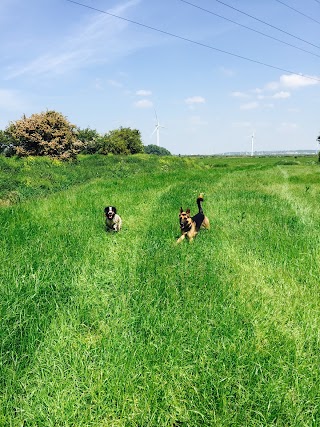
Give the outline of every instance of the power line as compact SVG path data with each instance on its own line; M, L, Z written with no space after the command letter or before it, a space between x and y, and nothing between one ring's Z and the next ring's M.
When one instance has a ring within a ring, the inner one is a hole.
M280 71L310 79L315 81L320 82L320 78L310 76L300 73L275 66L233 53L199 42L195 41L191 39L168 32L136 21L116 15L112 13L108 12L102 10L73 0L65 0L71 3L96 11L121 20L137 25L147 29L161 33L175 38L181 40L197 45L216 51L222 53L235 57L270 68Z
M301 15L319 24L320 24L320 21L317 20L309 16L287 4L279 0L274 0L281 4L292 10Z
M306 43L320 49L320 46L314 44L303 39L277 27L251 15L223 2L224 1L218 0L214 0L217 2L238 12L255 20L264 24L281 32Z
M182 2L196 8L213 15L232 23L244 28L269 38L277 41L286 45L294 48L320 58L320 55L317 54L299 47L272 36L269 35L237 22L216 13L212 11L199 6L185 0L179 0Z
M291 6L287 4L286 3L279 0L274 0L281 4L292 10L301 15L319 24L320 24L320 21L319 21L308 15L307 15ZM320 4L320 2L319 0L315 0L316 2Z

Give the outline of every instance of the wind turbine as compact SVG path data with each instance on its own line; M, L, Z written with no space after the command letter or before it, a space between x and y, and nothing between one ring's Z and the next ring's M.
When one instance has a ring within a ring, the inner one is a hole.
M156 111L155 110L156 123L155 128L151 135L152 136L156 131L156 136L157 144L158 148L160 145L160 128L164 128L164 126L160 125L157 115Z
M251 156L253 156L254 152L254 143L255 133L254 130L251 136Z

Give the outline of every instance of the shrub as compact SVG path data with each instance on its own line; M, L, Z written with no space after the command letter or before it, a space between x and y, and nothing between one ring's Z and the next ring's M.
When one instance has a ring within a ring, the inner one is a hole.
M11 157L14 156L16 152L15 148L13 144L5 145L7 144L0 144L0 154L1 154L7 157Z
M0 130L0 154L5 155L3 156L9 157L13 156L15 153L15 147L14 147L8 134L2 130Z
M119 129L113 130L106 134L102 138L102 145L99 151L102 154L135 154L144 152L143 145L141 139L141 135L139 130L128 128L124 128L120 127Z
M77 131L77 138L82 142L83 146L81 150L81 153L86 154L93 154L98 152L101 147L102 142L101 139L102 138L97 131L89 128L82 129L78 128Z
M25 116L15 122L11 122L6 131L12 140L15 147L16 154L21 157L24 156L46 156L55 157L64 160L74 159L81 148L83 144L77 138L75 125L71 124L62 114L54 111L47 111L39 114L33 114L28 118Z
M163 155L171 155L170 151L169 151L166 149L153 144L151 144L149 145L144 147L144 152L147 154L153 154L162 156Z

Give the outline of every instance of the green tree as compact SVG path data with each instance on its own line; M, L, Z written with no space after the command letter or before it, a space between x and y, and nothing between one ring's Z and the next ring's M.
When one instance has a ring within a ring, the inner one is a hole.
M77 138L82 142L83 146L81 150L81 153L86 154L93 154L97 152L98 152L101 147L101 137L99 133L95 130L88 127L89 128L82 129L78 128L77 131Z
M24 115L21 119L10 123L6 131L12 140L15 147L17 156L46 156L55 157L64 160L74 159L81 148L83 144L78 140L76 132L76 126L70 123L61 113L53 111L48 111L37 114L33 114L28 118Z
M0 154L4 155L8 157L13 156L15 153L15 149L9 136L5 131L1 130L0 131Z
M8 141L8 137L7 136L3 130L0 130L0 145L6 145Z
M171 155L170 151L169 151L166 149L153 144L151 144L149 145L144 147L144 152L147 154L153 154L161 156L166 155Z
M140 131L135 129L127 128L120 127L119 129L113 130L104 135L103 138L102 146L100 150L101 154L110 154L108 153L117 154L129 154L144 153L144 148L141 139Z

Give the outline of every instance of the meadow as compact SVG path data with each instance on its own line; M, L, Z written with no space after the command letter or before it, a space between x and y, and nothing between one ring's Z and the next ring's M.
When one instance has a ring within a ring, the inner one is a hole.
M319 294L320 248L320 164L313 157L235 158L206 157L102 156L80 156L78 163L68 164L41 158L17 159L0 157L0 427L54 427L241 426L320 426L320 298ZM196 197L200 191L205 193L204 210L211 223L211 229L201 231L192 244L174 245L179 234L178 215L180 205L196 213ZM119 233L105 233L103 207L110 204L116 205L123 220L123 230Z

